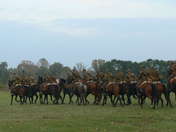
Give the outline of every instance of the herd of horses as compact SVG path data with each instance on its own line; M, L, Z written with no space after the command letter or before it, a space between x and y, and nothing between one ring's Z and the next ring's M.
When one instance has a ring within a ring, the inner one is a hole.
M39 77L36 83L31 83L30 85L18 84L14 84L14 80L10 80L8 83L11 95L11 100L10 104L12 105L14 100L21 104L29 103L31 104L35 103L46 104L50 103L57 104L62 104L67 103L65 99L66 95L69 97L68 104L74 103L73 98L75 95L76 99L75 103L79 105L85 105L90 104L89 99L88 101L88 96L92 94L94 98L93 104L100 105L106 105L109 99L112 106L117 106L119 103L121 106L125 105L129 105L133 103L132 98L136 99L142 108L145 101L148 97L151 101L152 108L157 108L161 103L162 108L164 105L172 107L170 96L171 92L174 92L176 96L176 77L169 79L167 85L159 81L150 81L148 80L140 82L136 81L130 81L128 82L124 81L116 82L112 82L97 80L92 80L88 81L82 80L76 80L69 82L63 79L58 79L53 83L49 83L45 82L43 78Z

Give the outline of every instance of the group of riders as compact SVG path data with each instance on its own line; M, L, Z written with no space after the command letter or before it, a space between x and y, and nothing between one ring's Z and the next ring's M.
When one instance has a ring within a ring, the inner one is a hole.
M68 95L69 97L69 103L73 103L73 97L76 96L76 103L80 105L81 104L85 104L83 105L89 104L88 96L91 94L94 96L94 104L99 104L106 105L108 98L113 106L116 106L118 102L122 105L128 104L132 104L132 97L138 100L139 105L142 107L145 102L145 99L148 98L151 100L151 104L155 109L160 102L162 107L164 103L163 94L167 105L172 106L170 98L170 93L174 92L176 96L176 64L172 64L168 72L169 74L167 84L163 83L161 79L160 75L158 71L152 68L150 68L143 70L137 75L136 75L129 70L126 75L122 72L118 72L113 74L111 73L98 72L93 74L85 69L79 71L74 68L68 76L67 79L59 78L48 76L45 77L39 76L36 80L31 77L26 77L24 76L20 77L16 76L9 80L9 83L8 83L11 95L11 105L13 102L13 100L22 104L29 102L30 103L35 103L39 102L42 104L48 104L50 100L54 104L65 103L65 96Z

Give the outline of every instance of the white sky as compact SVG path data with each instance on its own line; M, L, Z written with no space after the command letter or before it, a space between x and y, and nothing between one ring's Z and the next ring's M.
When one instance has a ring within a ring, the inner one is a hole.
M176 18L176 3L171 0L0 0L0 20L11 20L20 22L24 22L36 24L44 25L48 24L57 19L84 18L88 19L91 18Z
M65 64L70 65L83 61L87 64L94 58L100 58L111 59L113 58L135 60L143 60L149 58L174 59L175 45L176 41L175 37L176 29L176 0L0 0L0 45L2 45L0 51L0 62L3 60L9 62L12 67L23 59L37 60L43 57L47 57L51 62L56 61L60 61ZM152 50L145 50L149 47L152 47ZM103 21L99 19L103 17ZM125 20L120 18L128 18ZM132 20L129 18L137 18ZM14 45L14 49L10 47ZM66 52L70 52L69 56ZM153 18L158 20L153 20Z

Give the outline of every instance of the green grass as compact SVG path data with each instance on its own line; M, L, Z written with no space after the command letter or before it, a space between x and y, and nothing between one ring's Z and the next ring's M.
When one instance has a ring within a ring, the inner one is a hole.
M129 106L119 107L121 106L113 107L109 104L103 107L103 106L90 105L84 106L77 106L76 104L68 105L69 104L61 105L42 105L38 104L34 105L26 104L27 105L22 105L15 103L11 106L9 105L10 101L9 93L4 91L0 91L0 132L65 132L69 131L74 132L106 132L124 132L128 131L141 132L167 132L165 131L176 132L176 107L172 108L168 108L166 107L155 110L151 109L149 103L145 105L143 109L142 109L136 104Z

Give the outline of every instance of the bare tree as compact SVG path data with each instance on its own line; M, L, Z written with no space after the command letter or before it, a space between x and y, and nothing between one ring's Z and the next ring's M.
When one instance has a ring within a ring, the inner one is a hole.
M102 59L95 59L97 60L93 60L92 63L92 67L95 72L100 72L102 67L105 63L106 61Z
M85 70L86 68L86 67L81 61L79 64L78 62L74 68L77 68L75 69L79 72L82 72L84 68Z

